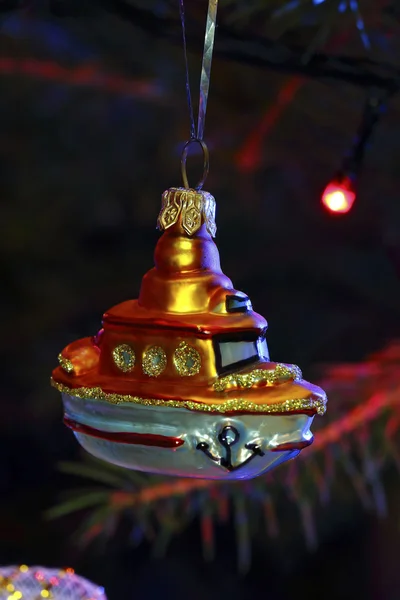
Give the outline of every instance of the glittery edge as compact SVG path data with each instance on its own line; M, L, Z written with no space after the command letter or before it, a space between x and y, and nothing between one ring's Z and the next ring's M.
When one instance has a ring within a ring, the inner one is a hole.
M177 401L173 400L153 399L142 398L135 396L110 393L106 393L99 387L90 388L86 387L76 388L70 388L51 379L51 385L60 392L75 397L83 399L98 400L105 401L115 405L119 404L128 403L146 406L158 406L174 408L184 408L195 412L226 413L238 412L245 413L280 414L295 412L315 411L318 415L323 415L326 410L326 397L324 400L304 399L297 399L287 400L280 403L265 405L259 405L243 399L234 399L226 400L218 404L204 404L188 400Z
M60 366L66 373L71 374L74 372L74 366L72 362L72 361L67 358L65 358L61 353L58 355L58 359Z
M275 369L271 370L256 369L248 373L242 374L232 374L221 378L216 381L213 386L216 391L222 392L231 386L239 388L249 388L253 386L262 383L269 385L280 384L279 380L282 378L286 378L282 383L289 380L298 380L302 378L302 373L299 367L292 365L288 366L277 362Z

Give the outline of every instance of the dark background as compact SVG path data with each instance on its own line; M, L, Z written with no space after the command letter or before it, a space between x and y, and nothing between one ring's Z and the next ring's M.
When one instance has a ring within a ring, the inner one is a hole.
M400 599L398 509L398 479L394 471L386 474L390 516L383 522L362 511L361 506L332 505L322 529L321 544L315 554L308 553L295 526L280 544L256 539L251 572L241 579L236 572L234 541L229 527L218 530L218 557L210 566L203 562L197 524L174 540L165 560L152 560L145 544L136 550L110 541L106 554L91 550L79 555L69 541L74 519L47 523L42 513L56 502L59 491L72 483L57 471L57 461L81 457L71 433L62 426L61 400L48 382L59 351L71 341L98 331L102 313L117 302L137 296L142 275L152 266L152 252L158 236L155 225L163 189L180 185L180 151L189 134L181 47L172 40L153 35L119 15L106 12L58 18L41 2L35 9L0 14L0 141L2 370L0 460L0 562L70 566L107 588L109 600L139 598L237 599L262 596L267 599L324 598ZM256 310L266 316L270 324L268 340L272 359L301 365L308 379L319 363L358 361L400 335L400 301L399 104L395 95L375 130L359 182L358 198L350 214L338 218L328 214L320 205L320 192L335 172L352 141L360 120L367 90L342 81L302 79L297 90L271 121L254 152L246 145L270 111L283 102L279 91L292 85L294 76L217 57L214 62L206 137L211 153L211 172L205 188L217 198L217 236L224 272L251 297ZM198 43L190 59L196 91L199 66ZM193 159L194 179L201 159Z

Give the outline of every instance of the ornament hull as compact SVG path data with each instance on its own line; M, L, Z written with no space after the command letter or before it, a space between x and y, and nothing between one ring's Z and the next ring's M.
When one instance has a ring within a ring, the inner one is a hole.
M236 480L253 478L296 456L302 448L311 444L313 439L309 428L314 418L305 414L267 415L231 415L202 413L181 408L157 407L123 404L117 406L95 399L82 399L64 393L63 398L66 422L74 431L77 439L84 449L96 457L126 468L168 475L196 478Z

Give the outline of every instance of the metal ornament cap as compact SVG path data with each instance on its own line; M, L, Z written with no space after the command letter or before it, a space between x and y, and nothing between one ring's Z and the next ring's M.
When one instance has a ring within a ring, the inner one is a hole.
M206 229L211 236L215 237L217 228L215 222L216 204L215 199L210 193L200 190L181 188L171 188L163 193L162 198L162 206L157 222L158 228L162 231L166 230L179 222L186 233L191 236L199 230L202 224L205 224Z

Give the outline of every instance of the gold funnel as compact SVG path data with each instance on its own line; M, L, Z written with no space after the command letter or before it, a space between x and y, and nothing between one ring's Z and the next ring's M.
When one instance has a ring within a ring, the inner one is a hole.
M215 215L215 198L207 192L181 188L171 188L162 194L162 206L158 221L158 228L164 232L157 244L154 255L155 265L143 278L138 302L141 307L151 310L162 310L169 313L189 314L211 312L220 304L218 296L221 291L233 289L231 280L222 273L218 249L212 238L216 234Z

